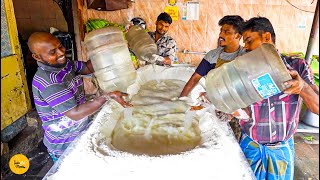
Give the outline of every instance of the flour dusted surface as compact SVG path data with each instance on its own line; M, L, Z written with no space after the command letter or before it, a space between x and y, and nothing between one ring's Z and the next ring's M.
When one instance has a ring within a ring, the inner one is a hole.
M199 126L201 133L201 140L200 145L193 149L176 155L164 155L157 157L152 157L144 155L136 155L118 150L113 147L111 143L111 139L112 132L117 123L114 119L119 118L120 114L123 110L114 102L105 105L97 115L94 120L88 131L83 134L80 139L71 146L48 173L45 179L58 179L56 180L73 179L81 180L90 179L108 179L125 180L129 179L150 180L178 179L225 180L250 180L255 178L242 152L226 122L221 122L214 114L209 111L204 113L199 122ZM172 79L169 77L182 77L186 80L194 73L187 68L180 68L168 69L164 67L158 67L157 71L163 79ZM140 78L152 77L152 70L148 69L142 69ZM119 112L111 112L116 108ZM196 91L195 97L200 92ZM194 89L202 89L197 87Z

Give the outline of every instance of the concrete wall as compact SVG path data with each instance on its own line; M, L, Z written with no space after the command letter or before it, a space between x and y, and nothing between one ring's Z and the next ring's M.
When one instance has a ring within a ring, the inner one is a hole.
M285 0L199 0L200 4L200 20L196 21L189 21L181 20L181 16L178 21L174 21L170 28L169 33L177 42L179 50L187 49L193 51L208 51L216 47L219 30L218 22L223 16L236 14L240 15L245 19L255 16L264 16L270 19L274 26L277 37L277 48L282 52L305 52L306 50L314 13L306 12L297 9L292 6ZM136 0L130 5L129 9L114 11L100 11L84 8L84 13L83 15L85 23L88 18L103 18L109 21L118 23L125 24L133 17L139 16L145 19L149 30L155 30L155 22L158 14L164 11L164 8L167 4L168 0ZM290 0L291 3L304 10L313 12L315 11L316 1L308 0ZM193 64L197 65L204 55L186 55L179 53L178 55L180 60L187 60L191 59ZM182 0L178 0L177 5L181 14ZM319 41L316 48L316 50L319 46ZM314 53L319 54L318 50Z
M14 7L17 24L18 30L19 32L25 40L35 31L45 31L49 32L49 27L54 27L62 31L67 31L67 24L59 7L57 3L52 0L13 0Z

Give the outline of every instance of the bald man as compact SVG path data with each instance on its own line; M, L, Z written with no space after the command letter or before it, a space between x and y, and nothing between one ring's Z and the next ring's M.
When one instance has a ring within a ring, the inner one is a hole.
M36 32L31 35L28 41L28 45L34 59L37 60L38 68L32 83L32 88L36 109L43 123L42 126L44 130L44 143L48 149L48 151L53 160L56 161L68 146L80 133L88 127L89 123L88 116L94 113L110 98L115 100L123 106L130 106L122 97L128 95L118 91L105 93L91 101L86 102L84 92L83 81L79 74L89 74L93 72L92 64L90 60L86 62L68 60L65 56L65 49L57 38L50 33L42 32Z

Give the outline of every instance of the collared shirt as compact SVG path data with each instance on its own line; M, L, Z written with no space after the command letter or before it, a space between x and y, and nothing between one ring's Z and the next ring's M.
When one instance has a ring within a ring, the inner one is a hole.
M246 52L244 48L241 45L240 48L236 51L232 53L230 53L224 52L224 48L223 47L219 47L208 52L204 57L198 66L195 72L202 76L206 76L210 70L211 70L220 66L225 63L230 62L236 58L236 57L241 55L245 53Z
M85 102L85 96L84 92L83 81L79 74L84 70L85 64L80 61L72 61L68 60L65 67L59 68L52 67L39 62L38 63L39 67L33 79L32 88L36 109L42 121L42 126L44 130L44 143L47 147L49 152L59 157L71 142L87 127L88 123L87 118L79 121L74 121L64 115L64 113Z
M247 120L240 120L240 124L243 131L252 139L257 142L262 144L269 143L274 143L287 140L292 137L296 130L298 125L299 119L299 115L301 108L302 99L299 95L295 94L290 95L281 93L271 97L255 103L248 107L251 115L251 118ZM310 69L309 65L305 60L297 58L292 58L283 56L281 57L285 64L290 67L297 71L301 77L306 83L310 85L314 85L313 75Z
M159 38L156 43L158 52L157 51L157 55L164 57L168 57L172 60L176 57L177 53L177 46L175 40L173 38L166 34L165 34ZM154 40L155 38L155 32L148 32L152 39Z

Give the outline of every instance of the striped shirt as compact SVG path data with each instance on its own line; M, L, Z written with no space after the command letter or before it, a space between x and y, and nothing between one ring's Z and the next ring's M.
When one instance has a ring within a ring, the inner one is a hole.
M257 142L262 144L269 143L274 143L283 141L287 140L292 137L296 130L298 125L299 119L299 115L301 108L302 99L299 95L295 94L289 95L281 93L271 97L255 103L251 105L248 109L251 115L251 118L247 120L240 120L240 124L243 131L252 139ZM309 65L305 60L297 58L293 58L282 56L282 60L283 60L285 64L298 72L301 77L306 83L310 85L314 85L313 75L310 69Z
M44 143L48 149L49 153L59 157L71 142L84 130L85 130L88 124L88 118L78 121L74 121L64 115L64 113L85 102L85 96L84 92L83 81L79 74L84 70L85 64L80 61L72 61L68 60L65 67L61 68L52 67L39 62L37 62L39 67L33 79L32 88L36 109L42 121L42 126L44 130Z
M174 60L177 55L177 45L174 39L168 35L166 34L165 34L159 38L156 43L157 47L157 55L164 57L168 57L172 60ZM149 34L154 41L155 38L155 32L149 32Z

